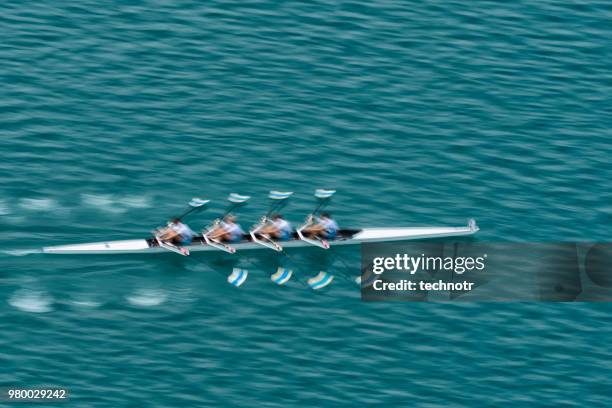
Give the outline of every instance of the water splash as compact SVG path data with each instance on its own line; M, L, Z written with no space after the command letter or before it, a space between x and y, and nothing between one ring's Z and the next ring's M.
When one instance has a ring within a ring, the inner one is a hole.
M124 205L129 208L141 209L144 208L151 208L151 200L149 197L139 196L126 196L121 200Z
M83 308L93 309L94 308L99 308L102 304L102 302L100 302L93 300L86 299L82 298L84 299L77 299L73 300L70 302L73 306Z
M107 194L81 194L81 200L84 205L95 208L101 211L113 213L122 213L127 210L118 205L118 201L113 195Z
M126 297L127 301L131 304L137 306L144 307L148 307L157 306L163 303L167 300L167 294L163 290L159 289L142 289L136 291L133 295Z
M46 291L26 289L20 289L13 294L8 301L11 306L22 311L34 313L46 313L52 311L52 307L53 299Z

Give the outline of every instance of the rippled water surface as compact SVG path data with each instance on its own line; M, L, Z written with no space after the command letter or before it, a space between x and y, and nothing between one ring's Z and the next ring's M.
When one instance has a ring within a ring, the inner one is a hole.
M478 239L494 241L609 241L611 220L612 7L608 1L558 2L427 1L418 3L383 0L371 2L197 2L143 1L106 3L49 1L6 3L0 14L0 154L0 333L0 386L68 386L75 407L227 405L251 406L397 404L416 406L609 406L611 397L610 309L607 305L501 304L364 304L348 276L358 270L359 251L348 251L333 266L338 278L321 293L305 289L302 279L316 271L308 251L298 254L295 279L285 288L269 282L271 256L240 256L239 264L252 272L240 289L227 285L228 264L206 255L51 257L33 252L46 245L139 237L176 212L194 195L215 199L209 211L189 220L197 228L223 209L222 199L232 190L255 197L240 214L246 226L265 210L265 194L270 188L298 192L285 214L296 223L312 208L311 190L325 186L339 190L331 208L342 225L359 227L432 224L461 225L469 217L477 218L482 229Z

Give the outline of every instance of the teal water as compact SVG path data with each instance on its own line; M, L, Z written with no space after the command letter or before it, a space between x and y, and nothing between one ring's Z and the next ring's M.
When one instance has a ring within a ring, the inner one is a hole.
M50 1L4 4L0 16L0 153L0 312L0 387L55 385L69 388L74 406L253 406L391 404L419 406L609 406L611 401L610 309L607 305L507 304L363 304L357 288L339 272L358 270L359 252L346 253L346 265L335 263L336 281L323 292L310 292L296 281L283 288L270 283L267 255L239 258L252 275L240 290L226 285L227 266L204 254L182 259L172 256L50 257L26 252L46 245L139 237L179 210L192 195L215 199L211 210L189 221L199 228L222 209L222 199L233 190L255 198L241 213L243 225L254 221L265 209L265 193L272 188L297 192L285 215L296 223L312 208L311 190L322 186L339 190L331 209L343 226L460 225L470 216L479 219L482 241L609 241L611 237L612 138L611 5L607 2L553 2L429 1L414 3L381 0L373 2L194 2L140 1L99 3ZM315 271L306 252L298 264L301 277Z

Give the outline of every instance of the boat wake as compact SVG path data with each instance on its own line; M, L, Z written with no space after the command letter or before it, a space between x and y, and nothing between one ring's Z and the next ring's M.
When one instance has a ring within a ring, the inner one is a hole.
M4 250L0 251L0 253L13 256L24 256L34 254L42 253L42 249L10 249L8 250Z
M131 209L139 209L150 208L152 204L152 200L148 197L136 196L117 196L110 194L81 194L81 200L83 204L88 207L94 208L100 211L117 214L121 214Z

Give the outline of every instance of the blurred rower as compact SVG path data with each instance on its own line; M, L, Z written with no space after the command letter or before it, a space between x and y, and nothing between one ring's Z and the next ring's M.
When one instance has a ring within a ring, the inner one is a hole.
M163 233L159 238L161 241L178 245L189 245L192 241L193 237L195 234L186 224L182 223L179 218L173 218L170 223Z
M338 225L328 212L321 213L321 214L316 223L308 227L303 230L308 236L313 237L318 237L329 240L332 240L336 238L339 229Z
M273 216L272 221L259 230L259 234L266 236L268 236L273 239L283 241L289 240L292 236L293 232L293 228L289 222L285 220L281 214L277 214Z
M216 228L213 229L208 236L210 238L214 240L222 241L227 242L238 242L242 240L244 235L244 231L242 229L239 224L236 223L237 217L228 213L223 219Z

